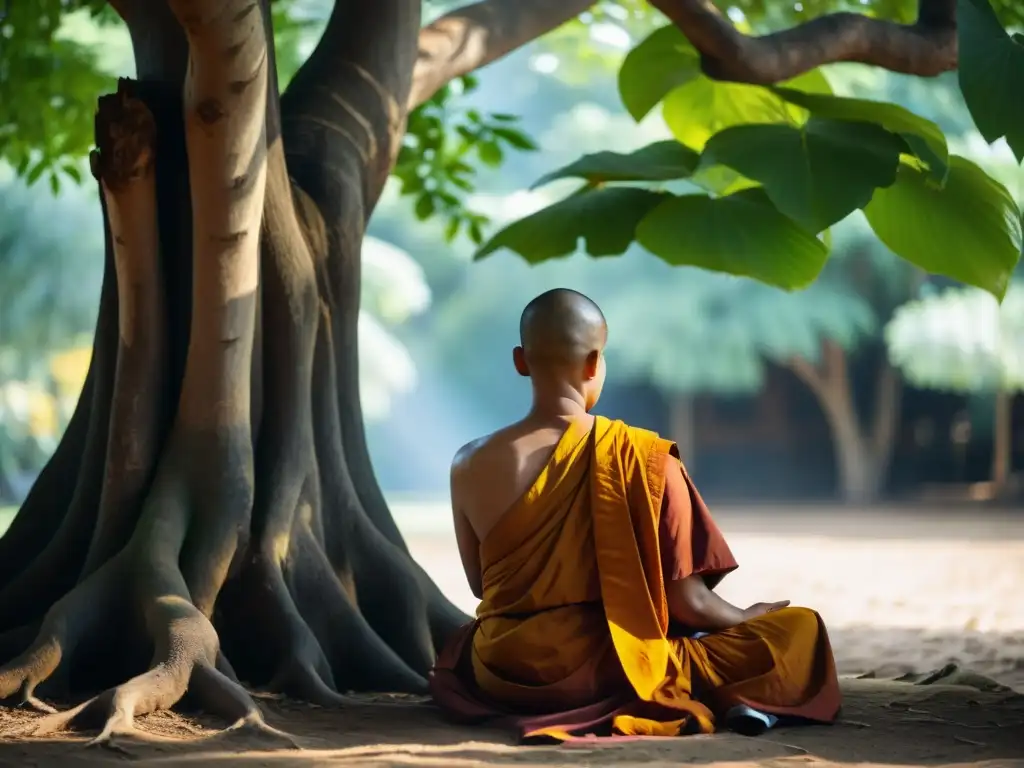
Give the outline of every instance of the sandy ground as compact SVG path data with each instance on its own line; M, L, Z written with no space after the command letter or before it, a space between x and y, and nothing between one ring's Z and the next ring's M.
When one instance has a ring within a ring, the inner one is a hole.
M688 763L741 767L816 765L1024 766L1024 514L921 512L898 510L849 511L758 508L715 512L742 566L719 589L737 603L784 599L819 609L830 629L846 695L842 721L836 726L777 730L755 740L728 734L596 746L518 747L502 732L449 726L428 703L381 696L340 713L273 699L264 700L269 722L293 735L299 751L248 733L216 734L216 723L167 712L140 720L146 739L118 740L117 749L85 748L77 736L45 740L17 738L33 717L18 710L0 710L0 766L93 766L128 761L177 766L306 768L312 766L543 766L568 765L664 766ZM465 587L452 536L428 509L405 506L396 513L415 555L453 600L469 611L474 603ZM920 674L944 667L943 673L923 680Z

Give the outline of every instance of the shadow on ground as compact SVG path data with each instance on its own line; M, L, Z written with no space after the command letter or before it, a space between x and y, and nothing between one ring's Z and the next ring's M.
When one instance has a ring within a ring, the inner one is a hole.
M604 745L519 747L502 731L446 724L430 703L377 696L340 712L279 700L264 700L269 722L293 735L301 749L282 749L262 736L247 734L212 734L216 724L167 712L141 719L142 738L122 738L113 748L84 746L82 739L10 740L13 733L31 723L31 714L7 710L0 722L0 765L32 768L39 766L92 766L139 761L154 766L229 768L310 768L314 766L442 766L454 768L513 764L519 766L587 765L646 766L689 764L786 765L793 763L945 766L978 764L991 761L1001 766L1024 760L1024 697L989 679L950 666L938 672L902 680L844 679L845 702L842 720L833 726L784 729L754 739L728 734L670 739L651 739Z
M1024 633L934 630L914 628L854 626L828 629L840 674L857 675L871 671L879 678L894 678L922 669L936 669L952 664L981 673L995 681L1024 693Z

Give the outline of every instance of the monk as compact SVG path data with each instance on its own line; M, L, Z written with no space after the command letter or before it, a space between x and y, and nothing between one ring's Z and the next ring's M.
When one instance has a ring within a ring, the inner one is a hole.
M430 678L432 696L441 708L460 721L505 721L526 738L567 740L587 736L671 736L730 729L753 736L779 723L833 723L842 702L828 635L819 614L784 601L758 603L742 610L715 594L714 587L738 564L681 462L676 446L655 433L591 415L605 380L606 321L597 304L578 292L559 288L538 296L524 310L520 324L521 344L512 351L516 372L532 381L533 404L525 419L463 447L452 462L451 493L458 546L470 587L480 602L476 618L443 647Z

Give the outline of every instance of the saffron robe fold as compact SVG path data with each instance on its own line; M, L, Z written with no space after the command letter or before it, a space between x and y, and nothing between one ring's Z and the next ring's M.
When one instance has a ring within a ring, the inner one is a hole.
M523 738L571 739L580 734L669 735L714 731L716 719L738 703L781 717L827 723L837 717L841 699L829 640L820 616L808 609L791 607L767 614L724 631L698 637L669 621L665 581L701 573L711 587L738 565L679 460L674 445L654 433L597 417L591 431L577 421L568 427L536 481L504 515L481 544L483 598L475 620L457 632L441 652L429 679L434 700L451 717L467 722L498 719L514 726Z

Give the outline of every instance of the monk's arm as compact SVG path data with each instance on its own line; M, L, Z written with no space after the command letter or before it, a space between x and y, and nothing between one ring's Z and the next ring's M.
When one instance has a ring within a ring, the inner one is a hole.
M482 599L482 580L480 554L480 542L466 515L462 511L462 505L460 487L461 483L459 478L461 471L458 461L453 465L451 475L451 495L455 532L459 553L468 582L473 595L478 599Z
M735 559L694 484L673 451L665 460L665 479L659 523L659 543L669 611L674 621L698 631L713 632L730 628L745 621L786 606L788 601L755 604L746 609L740 609L717 595L713 589L724 576L738 566Z
M716 594L713 589L723 576L737 567L737 563L699 493L673 451L665 460L665 478L659 529L662 562L669 611L673 620L694 630L712 632L732 627L751 617L748 612L733 605Z
M666 584L666 595L670 614L674 620L694 630L712 632L734 627L749 618L746 611L733 605L718 595L708 587L703 576L698 573L682 579L672 581Z

